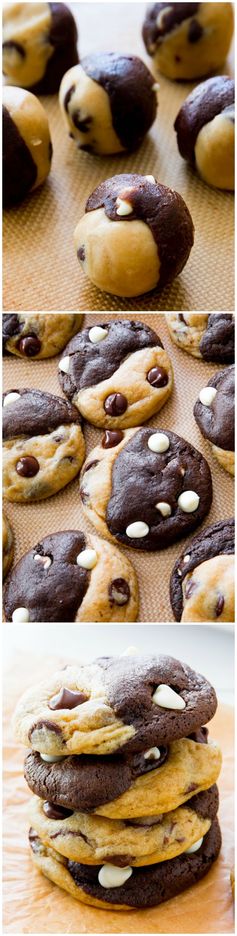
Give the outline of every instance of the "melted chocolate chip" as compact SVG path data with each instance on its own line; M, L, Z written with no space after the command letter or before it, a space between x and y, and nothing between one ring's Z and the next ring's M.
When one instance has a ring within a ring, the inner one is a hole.
M152 368L151 368L147 374L147 380L151 386L158 388L166 386L168 382L168 375L165 369L161 366L157 366Z
M40 352L41 348L41 342L37 336L32 334L21 338L17 345L18 350L19 348L20 353L25 355L28 357L34 357Z
M67 113L69 109L69 107L68 106L73 93L74 93L76 85L74 83L68 90L64 98L64 107L66 111Z
M106 430L103 435L102 440L102 447L106 449L113 447L119 444L122 440L123 436L123 432L120 430Z
M88 697L85 693L81 692L75 692L70 690L66 688L62 688L57 694L50 699L48 705L51 710L70 709L70 710L83 703L87 701Z
M194 791L198 788L197 785L198 784L191 783L184 791L185 794L187 794Z
M94 460L94 461L90 463L86 466L84 470L84 474L91 469L96 466L99 462L99 460Z
M39 469L39 463L37 459L33 456L26 456L20 458L16 464L16 470L19 475L26 478L33 477L38 473Z
M20 55L22 59L24 59L26 55L24 48L21 44L15 41L9 40L4 42L3 43L3 52L4 50L11 51L15 51Z
M203 29L200 23L196 19L192 19L192 20L189 27L188 34L188 41L192 44L193 44L200 40L203 34Z
M117 867L121 867L121 868L125 867L130 866L133 861L135 860L135 856L130 855L132 854L128 854L120 855L115 854L113 855L108 855L104 857L104 863L107 863L115 865Z
M77 253L78 259L82 261L82 263L85 259L85 246L83 245L78 249Z
M126 398L123 394L119 393L114 393L109 395L106 399L104 403L104 409L107 414L111 416L118 416L122 414L126 411L128 403Z
M41 842L39 837L33 828L31 827L29 831L29 840L30 846L33 852L36 853L40 851L41 847Z
M109 593L110 601L118 605L122 605L126 604L129 600L130 596L130 589L128 584L126 580L122 578L118 578L113 580L110 584L109 589Z
M215 613L216 617L219 617L222 613L224 606L225 600L224 602L224 597L221 593L218 597L215 608Z
M63 820L67 818L73 814L73 810L69 810L61 806L58 806L51 802L47 801L43 803L43 811L48 818L56 820Z

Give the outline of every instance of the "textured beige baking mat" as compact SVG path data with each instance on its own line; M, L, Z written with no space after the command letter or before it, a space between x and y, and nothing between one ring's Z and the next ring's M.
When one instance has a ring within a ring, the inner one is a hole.
M65 131L56 96L42 99L48 113L54 150L51 174L46 184L19 207L5 212L4 225L4 261L3 266L4 308L9 311L42 310L69 311L116 310L209 310L233 311L234 305L234 289L233 196L229 193L218 192L200 181L179 155L173 125L177 112L193 85L187 83L177 84L159 76L160 85L158 118L140 149L130 156L98 157L79 152ZM130 300L111 297L101 292L88 281L81 270L73 247L73 231L83 213L87 197L102 180L122 172L152 174L161 182L175 189L184 197L192 216L195 227L195 243L184 271L171 286L167 287L158 295L151 294ZM93 51L103 50L137 54L153 69L141 38L141 28L147 3L90 3L69 3L78 22L80 58ZM227 73L231 73L231 56L223 69Z
M153 426L171 430L184 437L204 454L210 465L213 481L213 503L209 514L202 524L202 529L210 524L233 515L234 505L234 479L222 469L212 455L210 445L203 438L195 422L193 415L193 406L200 390L217 370L216 365L207 364L194 358L177 348L170 338L164 314L157 314L134 314L132 318L142 320L152 327L160 337L172 361L174 370L174 389L170 399L157 416L152 418L148 424ZM44 501L26 505L6 502L6 512L11 522L15 538L15 561L19 558L42 537L59 530L74 529L91 530L91 526L83 514L80 500L78 479L76 479L58 494ZM169 601L169 578L175 560L190 537L165 550L149 554L131 549L125 551L136 569L138 578L140 599L140 621L149 622L157 621L162 622L174 620ZM41 361L28 361L12 356L4 359L4 391L19 387L36 387L63 396L57 377L59 357ZM85 432L87 453L99 442L102 432L85 423ZM95 315L85 315L84 325L91 325L95 322L105 322L107 317ZM129 318L128 312L123 317Z

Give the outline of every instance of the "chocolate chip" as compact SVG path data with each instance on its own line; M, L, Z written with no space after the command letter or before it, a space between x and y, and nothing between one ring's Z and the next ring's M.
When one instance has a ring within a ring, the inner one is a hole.
M222 613L224 606L225 600L224 602L224 597L221 593L218 597L215 608L215 613L216 617L219 617Z
M91 469L91 468L96 466L99 462L99 460L94 460L94 461L90 463L85 467L84 474Z
M194 792L197 788L197 784L192 783L184 790L184 794L189 794L187 793Z
M190 581L187 585L185 589L185 598L189 599L196 589L197 587L196 583L194 581Z
M165 369L162 366L158 367L158 366L150 369L147 375L147 379L151 386L158 388L162 387L167 385L168 381L168 375Z
M83 245L78 249L77 254L79 260L84 261L85 259L85 246Z
M42 846L41 845L40 839L35 830L31 827L29 831L29 840L31 848L34 853L39 852Z
M81 113L79 109L73 113L72 118L74 124L77 129L82 133L86 133L89 131L91 123L92 123L92 117L89 116L83 119L81 119Z
M3 52L4 50L11 51L15 51L23 58L25 58L26 54L26 53L23 46L19 43L15 41L10 40L3 42Z
M20 458L16 464L16 470L19 475L27 478L30 477L34 477L38 473L39 469L39 463L37 459L33 456L26 456Z
M189 27L188 34L188 39L190 43L196 43L202 37L203 33L203 29L198 20L194 19L192 19L192 20Z
M109 395L106 399L104 403L104 409L107 414L113 416L117 416L123 414L127 408L128 403L126 398L123 394L119 393L114 393Z
M64 98L64 107L67 112L68 112L69 108L68 106L73 93L74 93L75 89L75 85L72 85L68 90Z
M69 817L73 814L73 810L69 810L61 806L56 805L51 802L45 801L43 805L43 810L46 816L51 819L58 820L62 820Z
M123 437L123 432L120 430L106 430L102 438L102 447L106 449L109 448L113 447L119 444L121 441Z
M115 855L105 855L104 860L103 858L104 863L108 863L122 868L131 865L132 861L134 861L136 857L128 854L120 855L113 854Z
M130 595L130 589L128 584L125 579L119 578L114 580L110 583L109 590L109 596L111 601L116 604L120 605L124 605L129 601Z
M83 703L88 700L88 696L82 692L78 692L72 691L66 688L62 688L57 694L50 699L48 705L51 710L66 709L70 709L70 710Z
M28 357L34 357L40 352L41 348L41 342L37 336L32 334L21 338L18 343L17 346L20 352Z

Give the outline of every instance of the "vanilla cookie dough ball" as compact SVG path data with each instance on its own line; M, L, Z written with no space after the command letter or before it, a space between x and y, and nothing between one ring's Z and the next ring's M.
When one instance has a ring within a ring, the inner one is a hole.
M84 215L75 229L74 240L78 258L85 273L95 286L104 291L118 296L127 297L137 296L163 286L170 282L180 273L187 261L193 242L194 229L191 217L186 204L178 193L157 182L153 176L145 176L133 174L121 174L113 177L100 184L88 199Z
M2 62L3 73L8 84L15 85L33 90L36 94L52 94L57 92L63 75L67 70L78 62L77 43L77 29L72 13L64 3L28 2L26 3L8 3L3 5L3 39Z
M148 54L153 57L155 67L168 78L176 80L184 79L191 80L208 75L220 68L224 64L229 48L233 32L234 21L232 3L212 2L188 3L163 3L155 4L148 9L143 26L143 38Z
M177 135L178 148L182 157L195 166L202 179L210 185L221 189L234 190L234 152L235 130L234 81L227 76L219 76L207 80L194 89L185 101L178 114L174 125Z
M157 105L157 86L153 77L144 63L136 56L127 56L116 53L97 53L84 58L81 63L68 71L64 76L61 84L59 96L60 104L69 135L75 139L79 149L98 154L110 154L133 150L140 144L156 117Z
M52 151L52 146L47 115L39 100L31 93L21 88L7 87L3 89L3 206L7 207L22 202L27 195L43 183L48 175L51 167Z

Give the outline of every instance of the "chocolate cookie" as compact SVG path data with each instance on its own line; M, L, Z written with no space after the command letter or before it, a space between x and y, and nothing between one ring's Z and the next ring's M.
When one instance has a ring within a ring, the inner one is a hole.
M3 207L8 207L23 201L25 197L43 183L50 172L52 155L52 146L47 115L41 103L33 94L18 87L3 87Z
M209 184L218 188L230 190L234 189L234 145L235 135L234 131L235 115L234 92L234 81L227 76L218 76L205 81L193 90L184 102L176 118L174 126L177 134L177 142L181 156L196 167L201 177Z
M207 385L201 389L193 410L195 419L204 437L208 439L211 443L212 451L221 465L233 475L235 470L234 440L235 420L235 368L232 366L216 373L209 381Z
M83 508L96 528L108 539L135 548L149 551L166 548L181 537L195 529L209 511L212 499L212 484L210 470L204 457L186 441L168 430L163 432L154 429L140 428L124 431L122 441L115 439L107 432L100 445L93 449L85 463L81 477L80 489ZM110 447L103 447L107 444L110 437Z
M62 78L65 72L78 62L77 43L77 28L71 11L65 4L61 3L38 3L37 5L29 3L13 3L5 5L3 15L3 72L9 84L31 89L37 94L53 94L57 92Z
M145 657L124 656L98 659L92 664L69 666L58 672L47 682L28 690L19 702L14 717L14 723L17 739L41 753L52 756L71 754L110 754L120 749L132 752L147 751L150 747L163 745L190 734L213 717L217 703L215 691L203 676L196 673L187 666L169 656Z
M3 556L2 560L3 566L3 578L4 580L13 562L14 548L13 533L8 519L3 512L2 523L2 544Z
M85 214L80 220L74 232L75 247L79 261L86 276L100 289L117 296L130 297L139 295L164 286L169 283L181 272L187 261L193 244L194 232L192 220L186 204L178 193L157 182L153 176L145 176L134 174L121 174L108 179L100 184L90 196L86 204Z
M80 416L77 409L61 398L35 389L15 389L3 394L3 491L7 499L12 501L29 502L44 499L56 493L67 484L78 474L84 459L85 445L80 423Z
M170 598L173 612L176 620L193 620L234 621L234 570L232 558L234 554L234 519L229 520L219 521L206 529L188 545L182 555L177 559L172 572L170 582Z
M192 2L178 3L161 2L148 8L143 27L143 38L148 54L152 56L155 67L167 77L175 80L186 79L191 80L216 72L224 63L229 49L234 27L233 8L231 3L205 2L196 3Z
M105 52L99 52L88 56L64 75L60 88L59 99L64 120L70 136L76 140L79 149L98 154L111 154L134 150L139 146L155 119L157 110L157 86L152 75L144 63L136 56Z
M141 322L122 320L114 320L84 329L80 334L76 335L65 349L65 353L59 364L59 377L62 388L67 397L75 404L86 419L100 428L117 429L133 426L148 419L161 408L170 395L173 383L172 365L159 338L153 330ZM112 434L112 444L123 437L120 431ZM104 443L105 447L109 447L111 443L111 434L107 433Z
M3 354L13 354L25 358L34 360L56 356L63 349L71 337L79 330L83 316L80 314L72 314L67 312L66 314L54 313L55 314L40 313L3 314L2 318L3 340Z
M234 317L232 314L218 313L208 314L186 313L182 314L168 313L166 317L167 324L172 338L177 345L190 354L195 357L200 358L207 362L212 362L225 365L233 363L235 347L234 340Z
M78 621L87 622L132 621L136 620L138 608L138 591L135 573L131 564L117 549L91 535L86 536L79 531L62 531L46 537L20 559L9 578L5 592L4 601L6 620L15 622L22 621L59 622Z

